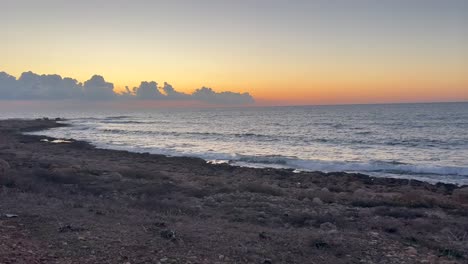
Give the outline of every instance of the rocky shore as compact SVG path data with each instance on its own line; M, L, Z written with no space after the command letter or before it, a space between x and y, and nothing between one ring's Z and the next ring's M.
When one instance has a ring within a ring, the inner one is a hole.
M221 164L209 164L200 159L135 153L98 149L85 142L70 140L63 143L55 143L52 138L24 135L20 132L52 128L62 125L53 120L0 120L0 263L255 263L468 263L468 187L440 183L435 185L413 180L374 178L359 174L308 172L294 173L290 170L242 168Z

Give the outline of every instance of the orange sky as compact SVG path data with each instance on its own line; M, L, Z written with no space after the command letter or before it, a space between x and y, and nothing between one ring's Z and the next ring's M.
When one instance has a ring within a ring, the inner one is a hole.
M335 5L327 1L296 1L292 4L285 1L235 1L231 3L205 0L197 2L179 0L169 3L138 1L119 1L114 5L85 0L78 3L50 1L21 1L9 1L0 12L0 24L6 25L2 33L6 40L0 42L0 69L18 77L22 72L30 70L42 74L54 73L84 81L97 74L114 83L118 91L126 86L135 87L142 81L170 82L179 91L190 92L205 85L219 91L249 92L261 103L297 104L370 103L387 102L468 101L468 34L466 30L468 5L462 1L424 1L424 6L402 1L361 1L350 6L344 0Z

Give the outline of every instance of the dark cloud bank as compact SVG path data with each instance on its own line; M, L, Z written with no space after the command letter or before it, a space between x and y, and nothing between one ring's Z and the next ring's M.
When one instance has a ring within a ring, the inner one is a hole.
M77 80L67 77L63 78L59 75L54 74L48 75L39 75L32 72L24 72L18 79L4 72L0 72L0 99L19 100L54 100L67 99L90 100L168 100L179 101L184 100L199 101L214 104L218 104L241 105L254 103L254 98L248 93L220 92L216 92L209 88L203 87L194 91L192 94L188 94L176 91L170 84L166 83L160 88L155 81L147 82L141 82L140 86L132 88L126 87L126 91L122 93L115 93L113 83L108 82L101 76L95 75L83 83L79 83Z

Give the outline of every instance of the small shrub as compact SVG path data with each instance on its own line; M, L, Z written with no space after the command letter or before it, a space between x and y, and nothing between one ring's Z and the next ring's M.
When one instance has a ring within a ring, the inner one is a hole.
M166 180L170 180L170 178L166 175L161 174L160 172L137 169L125 169L127 170L122 170L118 172L123 176L127 178L140 179L145 179L152 180L157 179Z
M201 198L212 195L213 193L213 191L209 189L205 188L188 188L183 192L189 196L195 197L197 198Z
M384 230L384 232L391 234L398 233L398 228L394 227L386 227L382 230Z
M6 175L5 175L1 177L0 178L0 186L4 186L8 188L14 188L16 186L16 182L14 176L10 174Z
M53 171L45 169L37 169L33 171L33 176L45 180L49 182L60 184L75 184L79 183L80 179L77 174L77 173L70 169L58 170Z
M397 218L412 219L417 218L424 217L424 214L421 213L413 210L410 210L402 208L395 208L382 207L375 209L374 213L377 215L382 216L387 216Z
M332 248L332 244L333 244L327 235L320 233L315 233L311 235L308 242L309 246L314 249L323 250Z
M382 206L397 206L397 204L393 202L385 200L375 199L358 199L351 202L351 205L358 207L363 207L368 208Z
M182 190L180 187L174 184L170 183L156 183L152 184L149 184L138 187L137 189L133 191L133 194L137 196L143 197L143 196L147 197L151 197L162 196L172 193L178 192Z
M293 213L288 215L284 215L283 217L283 221L288 223L295 227L302 227L310 225L315 216L309 213L301 212L299 213Z
M134 205L147 210L156 211L159 213L166 215L185 215L194 216L199 214L199 209L187 206L175 201L171 200L162 200L155 198L147 198L145 199L141 199L134 202Z
M463 252L457 250L452 248L443 248L439 249L439 256L443 256L456 259L464 259L464 255Z
M240 185L239 188L240 190L253 193L257 193L269 195L274 196L281 196L284 194L281 190L269 185L256 183L245 183L247 184Z

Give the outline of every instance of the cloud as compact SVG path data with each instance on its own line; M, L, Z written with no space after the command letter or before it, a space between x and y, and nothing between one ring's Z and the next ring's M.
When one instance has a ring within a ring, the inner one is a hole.
M39 75L32 72L25 72L17 79L13 76L5 72L0 72L0 99L31 100L58 100L65 99L88 100L126 100L130 99L137 100L162 100L183 101L187 100L198 101L211 104L217 104L242 105L254 103L254 99L249 93L220 92L216 92L210 88L203 87L190 94L180 92L174 89L173 86L164 81L164 87L158 87L157 83L153 81L143 81L139 86L132 89L126 87L125 91L121 93L115 93L113 83L107 82L101 75L95 75L83 83L79 83L76 79L69 78L54 74L46 75Z
M0 99L2 98L9 99L14 98L14 93L16 89L16 79L15 77L10 75L5 72L0 72Z
M106 82L103 77L98 75L93 75L90 80L84 82L84 84L83 89L85 98L95 100L107 100L112 99L116 97L116 93L113 91L114 87L113 83Z
M214 91L211 88L203 87L196 90L191 96L192 98L197 100L211 103L222 104L235 104L233 105L242 104L249 104L254 103L253 97L248 93L223 92L218 93Z
M40 75L30 72L23 72L17 81L15 77L3 72L0 75L0 98L7 99L54 99L75 98L81 95L81 85L76 80L69 78L63 78L58 75Z
M164 95L158 90L157 83L153 81L149 82L143 81L138 88L134 88L135 94L135 96L139 99L145 99L149 100L154 99L161 99Z
M190 99L190 95L176 91L172 86L166 82L165 82L163 87L162 88L162 89L166 95L167 98L171 100L183 100Z

